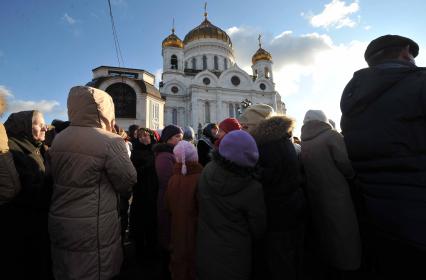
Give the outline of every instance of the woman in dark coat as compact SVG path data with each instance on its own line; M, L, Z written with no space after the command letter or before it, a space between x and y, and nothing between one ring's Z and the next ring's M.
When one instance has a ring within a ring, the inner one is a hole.
M198 222L196 266L197 274L197 279L203 280L210 279L214 280L218 279L227 280L250 279L251 275L252 251L252 245L253 239L263 235L266 225L266 214L261 185L252 177L258 157L258 151L254 140L246 131L232 131L223 138L217 151L213 153L213 161L205 167L201 175L198 186L199 198L199 218Z
M137 182L133 189L133 196L130 211L130 236L135 242L137 256L143 255L148 258L153 256L155 252L157 241L157 207L158 181L155 166L155 157L152 148L157 142L153 131L147 128L139 128L138 133L138 141L134 143L131 159L137 172Z
M46 177L43 144L47 128L42 114L37 111L23 111L11 114L5 123L5 127L9 138L9 146L21 183L21 191L7 206L4 210L7 214L8 220L2 220L2 233L8 236L1 241L6 243L1 248L2 254L7 253L6 259L2 257L4 269L10 271L1 271L6 275L12 276L18 279L52 279L50 251L50 243L48 235L47 219L51 193L51 184Z
M262 184L267 212L268 224L266 235L258 244L255 267L256 271L256 278L263 279L301 279L301 263L303 255L303 238L306 210L305 200L301 186L302 182L298 157L291 139L294 121L286 116L276 116L262 121L252 132L259 149L259 165L261 172L260 180Z
M157 218L158 241L160 249L161 273L160 279L170 279L170 273L168 268L170 253L169 249L170 235L170 228L171 224L169 214L166 208L165 199L165 195L170 177L172 177L174 165L176 161L173 151L174 146L182 140L183 136L183 132L180 127L173 125L168 125L163 129L159 143L153 147L155 155L155 168L158 178Z
M218 131L218 126L214 123L210 123L206 125L206 126L203 130L202 134L198 141L197 146L198 155L199 159L199 163L203 166L205 166L211 159L210 154L211 152L214 148L214 143L215 143Z

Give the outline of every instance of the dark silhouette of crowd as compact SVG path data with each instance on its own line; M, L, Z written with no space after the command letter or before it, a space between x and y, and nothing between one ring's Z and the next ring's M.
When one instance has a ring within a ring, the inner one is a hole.
M341 133L322 110L307 110L299 138L293 135L295 120L288 116L276 114L270 105L254 104L245 109L238 118L227 118L218 123L207 123L195 134L193 128L168 124L160 131L132 124L126 131L115 123L114 104L107 92L87 86L71 87L67 101L69 121L56 120L46 126L43 114L37 110L13 112L0 127L0 239L1 279L172 279L176 280L261 279L426 279L426 70L414 64L420 48L412 39L396 35L384 35L368 44L364 57L369 67L356 72L343 91L341 102ZM0 95L0 113L5 112L6 98Z

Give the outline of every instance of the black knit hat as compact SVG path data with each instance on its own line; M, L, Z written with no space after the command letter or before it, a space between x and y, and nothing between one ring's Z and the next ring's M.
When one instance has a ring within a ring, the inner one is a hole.
M417 56L419 51L419 47L417 43L412 40L408 38L397 35L385 35L380 37L379 37L370 42L366 49L364 56L366 61L368 61L370 57L378 52L383 49L391 47L403 47L409 45L410 47L410 53L415 57Z
M183 133L182 129L179 127L175 125L167 125L162 131L161 135L160 142L165 143L172 137L177 134Z

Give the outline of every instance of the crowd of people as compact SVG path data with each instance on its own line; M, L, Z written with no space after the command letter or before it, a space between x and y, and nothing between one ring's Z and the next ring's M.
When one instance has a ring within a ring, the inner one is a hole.
M398 35L386 35L373 40L366 49L365 58L369 67L356 72L344 90L341 101L342 119L340 133L322 110L307 110L299 139L293 135L296 120L284 115L277 115L268 104L256 104L246 108L240 116L205 125L200 136L190 127L183 128L170 124L158 131L132 124L126 131L116 125L112 98L105 92L88 86L73 86L68 95L68 121L55 120L47 126L42 113L36 110L12 113L0 127L0 168L1 274L9 279L120 279L125 241L134 245L136 260L155 262L159 268L158 279L188 280L223 279L425 279L426 272L426 141L426 70L414 65L420 47L412 40ZM5 98L0 97L0 112L5 110Z

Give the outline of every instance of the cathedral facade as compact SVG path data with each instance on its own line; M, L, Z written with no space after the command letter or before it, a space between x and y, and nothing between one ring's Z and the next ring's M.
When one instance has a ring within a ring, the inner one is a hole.
M262 48L259 39L259 48L252 57L252 74L250 75L238 66L235 60L231 39L226 32L212 24L205 13L205 18L203 22L185 35L183 42L175 33L174 27L171 34L162 41L163 70L162 79L160 83L160 92L162 97L166 99L164 110L164 123L196 128L210 122L219 122L228 117L238 117L247 105L261 103L271 105L277 113L284 114L286 110L279 94L275 89L272 67L273 63L271 54Z

